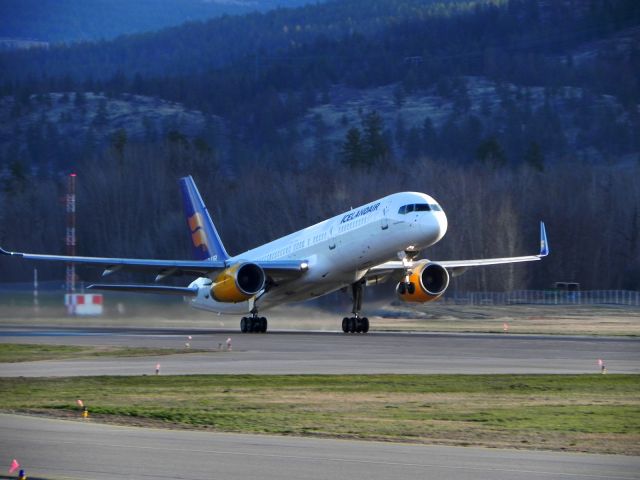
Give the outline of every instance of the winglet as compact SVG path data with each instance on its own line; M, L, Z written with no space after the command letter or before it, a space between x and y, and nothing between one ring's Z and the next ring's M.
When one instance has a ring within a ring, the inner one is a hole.
M213 260L224 261L229 258L211 218L199 192L191 176L180 178L180 184L182 192L185 213L193 246L194 257L199 260Z
M7 251L0 247L0 253L1 255L14 256L22 256L22 253L14 252Z
M540 252L539 257L544 257L548 255L549 253L549 248L546 231L544 222L540 221Z

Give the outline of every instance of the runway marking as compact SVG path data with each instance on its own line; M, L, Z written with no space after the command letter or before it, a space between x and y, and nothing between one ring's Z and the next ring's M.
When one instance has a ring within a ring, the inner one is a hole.
M322 461L389 466L428 468L437 468L453 470L462 470L509 473L534 474L540 475L553 476L579 477L605 479L628 480L636 479L638 477L606 474L569 473L546 471L515 469L489 467L485 468L481 467L452 466L433 463L434 464L423 464L400 462L390 462L370 460L363 460L334 457L319 457L296 455L270 454L263 453L216 450L184 449L174 447L168 448L133 445L114 444L104 443L92 443L92 445L103 447L166 451L173 452L200 453L217 455L234 456L288 459L299 460ZM74 442L61 441L60 443L75 444Z

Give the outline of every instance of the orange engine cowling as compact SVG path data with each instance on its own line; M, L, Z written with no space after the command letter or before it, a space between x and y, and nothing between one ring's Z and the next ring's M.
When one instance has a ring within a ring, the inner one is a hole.
M424 303L438 299L444 292L448 286L449 282L449 275L446 269L437 263L433 263L425 260L423 263L416 265L409 278L409 283L407 286L403 281L397 284L396 291L400 300L408 302Z
M239 263L222 271L216 278L211 288L211 294L214 299L219 302L235 303L245 301L255 295L263 289L265 284L266 276L263 269L258 265L251 263Z

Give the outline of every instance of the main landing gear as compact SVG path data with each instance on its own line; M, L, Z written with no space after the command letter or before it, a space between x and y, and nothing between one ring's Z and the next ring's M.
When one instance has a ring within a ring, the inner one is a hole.
M360 317L360 312L362 304L363 291L364 287L364 282L360 281L352 284L353 307L352 312L354 316L349 318L347 317L343 318L342 323L342 329L344 333L367 333L369 330L369 320L365 317Z
M242 317L240 324L240 328L242 333L266 333L268 324L266 317L258 317L257 312L252 312L252 315L249 317Z
M348 318L346 316L342 321L342 329L344 333L367 333L369 330L369 322L368 318L364 317L354 317L356 316Z

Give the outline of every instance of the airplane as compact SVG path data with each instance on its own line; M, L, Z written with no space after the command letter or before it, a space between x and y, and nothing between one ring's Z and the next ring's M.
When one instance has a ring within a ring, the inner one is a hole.
M162 260L49 255L5 251L0 247L0 254L31 260L55 261L80 264L103 268L103 277L119 271L136 271L156 274L155 283L177 274L198 277L186 287L152 284L93 284L88 289L176 295L187 297L192 307L222 314L245 314L240 323L241 333L263 333L267 331L267 319L258 313L279 304L313 299L341 289L350 288L353 301L352 316L342 318L343 333L368 333L370 325L369 320L361 314L364 287L394 279L399 299L406 302L424 303L436 300L446 291L451 277L459 275L471 267L541 260L550 253L544 223L540 221L540 252L536 255L483 259L436 261L417 258L422 251L440 241L445 235L448 225L445 213L437 201L427 194L416 192L400 192L378 199L258 247L234 256L228 254L192 177L188 176L180 179L184 208L195 260Z

